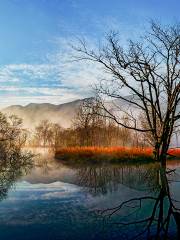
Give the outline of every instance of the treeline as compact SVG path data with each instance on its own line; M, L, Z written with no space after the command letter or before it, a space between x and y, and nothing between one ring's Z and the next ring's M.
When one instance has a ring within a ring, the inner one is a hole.
M28 144L34 146L51 147L86 146L113 146L118 145L125 146L135 144L132 140L130 132L123 129L111 123L107 124L103 122L95 125L90 124L85 127L77 126L73 126L67 129L62 128L59 124L49 122L48 120L43 120L35 129L33 136L29 139Z
M144 136L134 131L121 127L112 120L105 117L100 112L98 104L94 101L91 98L88 103L84 101L80 106L75 117L72 121L72 126L67 129L62 128L59 124L50 122L51 121L45 120L41 121L36 127L33 133L31 133L28 143L28 145L34 146L49 147L55 147L53 148L61 147L84 146L133 146L138 147L147 145ZM129 121L125 116L123 121Z

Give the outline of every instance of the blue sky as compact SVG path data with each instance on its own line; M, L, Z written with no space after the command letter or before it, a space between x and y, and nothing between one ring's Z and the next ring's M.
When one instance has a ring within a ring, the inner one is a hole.
M164 24L178 22L180 18L179 12L180 4L178 0L122 0L48 0L0 0L0 103L0 107L15 104L27 104L31 102L51 102L56 104L66 102L91 95L91 86L101 75L99 69L86 63L78 63L70 62L72 51L68 43L76 44L76 36L85 37L92 46L96 46L96 43L102 40L105 34L112 29L119 31L122 42L130 38L134 38L146 28L147 23L150 18L158 20Z

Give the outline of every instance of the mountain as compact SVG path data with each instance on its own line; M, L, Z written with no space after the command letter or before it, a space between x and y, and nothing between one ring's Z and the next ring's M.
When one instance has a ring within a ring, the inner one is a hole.
M83 99L81 100L77 100L75 101L62 104L56 105L48 103L36 104L38 103L31 103L25 106L17 105L13 105L8 107L1 110L4 113L8 115L16 115L22 118L23 120L24 127L32 129L36 126L37 126L40 121L45 119L55 123L58 123L63 127L67 128L71 126L72 122L72 120L74 117L80 104L82 103Z
M22 118L24 127L27 128L32 129L39 124L40 121L45 120L49 120L50 122L59 123L62 127L67 128L71 126L72 122L73 119L80 105L85 99L81 99L62 104L56 105L48 103L44 103L40 104L36 103L31 103L25 106L17 105L13 105L3 109L0 111L8 115L16 115ZM114 108L117 108L117 106L123 106L126 110L129 106L126 101L120 99L116 99L113 104L112 104L111 100L110 102L106 102L106 104L109 109L113 109L112 111L115 111ZM126 96L126 98L132 97L130 96Z

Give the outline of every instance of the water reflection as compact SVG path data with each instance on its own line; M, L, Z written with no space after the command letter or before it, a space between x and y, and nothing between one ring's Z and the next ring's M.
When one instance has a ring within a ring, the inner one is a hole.
M94 164L90 165L83 164L83 165L70 164L66 164L55 160L50 156L42 156L36 160L36 167L32 173L24 179L32 183L51 183L57 181L67 182L73 184L77 185L83 188L94 196L103 194L104 195L118 191L121 185L127 186L129 188L135 189L139 191L154 191L158 188L158 184L159 176L157 171L160 165L156 164L144 164L138 165L122 164L116 165L106 164L98 165Z
M159 187L158 182L158 178L159 178L157 170L160 166L158 164L138 165L127 165L124 164L120 165L104 165L82 166L76 170L76 184L77 184L86 188L94 195L102 194L106 194L109 192L119 191L120 184L136 190L143 191L145 190L154 191Z
M134 166L130 165L108 166L107 165L101 166L82 166L76 169L76 184L85 187L92 195L105 194L109 192L119 191L122 185L141 191L145 191L145 195L143 196L131 198L124 201L119 205L111 208L106 208L99 211L102 216L112 224L116 225L123 234L121 237L125 236L126 240L129 237L133 239L175 239L175 237L180 240L180 208L178 207L179 203L178 199L174 199L171 191L172 183L177 181L178 174L177 174L175 169L167 169L157 164L145 164L147 165Z
M156 190L155 194L148 195L132 198L127 200L123 202L118 206L100 211L102 215L106 218L108 217L111 221L111 224L115 224L120 228L129 228L125 230L123 229L123 232L129 231L127 238L130 234L132 239L180 239L180 208L177 207L178 200L172 197L168 179L168 175L171 171L167 172L165 168L159 166L159 170L155 169L155 173L157 171L159 177L157 182L158 186ZM127 214L123 215L124 211L124 207L129 209ZM147 210L146 206L147 202L149 204L149 208ZM176 227L176 233L172 233L175 227ZM115 221L111 219L116 215ZM118 214L120 217L116 218Z
M34 164L30 158L19 158L15 161L3 162L0 163L0 196L1 200L7 197L7 192L20 177L23 182L17 184L17 190L11 191L9 197L12 200L5 200L0 206L0 214L3 218L0 217L0 229L4 230L7 223L7 231L0 233L5 239L13 239L6 237L10 226L21 224L21 229L28 225L31 226L31 231L26 228L28 238L23 238L15 235L16 239L34 239L37 233L36 227L38 224L40 239L72 239L76 238L89 240L94 239L180 239L179 233L180 225L179 181L180 177L180 163L172 161L167 164L167 168L163 168L158 164L147 164L131 165L127 164L113 165L101 164L103 165L74 165L57 162L49 155L38 156ZM47 237L48 226L51 230L52 236ZM14 205L14 212L6 209L11 209Z
M6 160L1 160L0 163L0 200L2 200L7 197L8 192L9 190L20 177L25 175L28 174L33 167L33 155L27 152L28 153L21 154L17 152L16 153L16 154L11 155L11 157L10 158L6 158Z

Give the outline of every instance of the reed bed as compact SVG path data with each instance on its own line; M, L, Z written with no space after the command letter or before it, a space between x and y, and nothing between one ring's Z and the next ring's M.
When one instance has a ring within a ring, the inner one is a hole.
M179 160L180 156L180 148L170 148L168 152L168 154L172 157L178 158Z
M125 147L121 147L117 146L119 147L72 147L62 148L56 151L55 156L58 160L59 159L67 161L79 161L77 162L84 161L99 162L103 161L110 162L120 162L126 160L126 161L135 160L141 160L148 161L153 159L153 153L152 148L145 148Z

